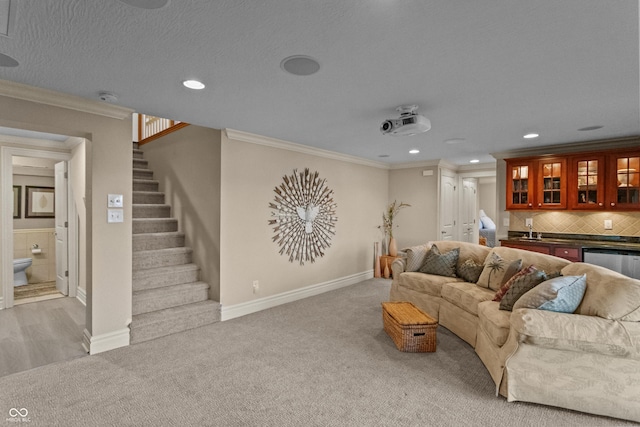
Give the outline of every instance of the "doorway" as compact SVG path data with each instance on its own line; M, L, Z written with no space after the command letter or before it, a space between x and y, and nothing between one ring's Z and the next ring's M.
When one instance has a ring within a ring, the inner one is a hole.
M46 274L47 281L55 283L56 291L68 296L76 297L78 288L78 270L77 227L78 221L75 205L71 196L69 180L65 177L74 172L69 167L71 152L53 151L35 147L16 147L2 146L2 210L3 214L2 229L2 303L0 308L10 308L14 306L14 230L15 212L13 202L14 198L7 196L13 194L13 166L14 158L23 158L56 163L65 181L58 180L55 198L51 196L51 202L56 199L55 210L68 216L64 219L60 214L56 220L55 215L47 215L46 198L46 186L32 186L27 193L27 185L19 186L24 195L23 199L24 203L20 206L21 216L36 216L44 212L45 216L54 216L54 218L45 218L51 223L49 228L38 229L35 235L42 240L48 231L47 242L42 244L32 239L28 242L26 255L39 256L38 278L34 281L42 281L45 271L49 270ZM55 254L53 266L48 259L49 265L41 265L44 247L50 255ZM34 209L34 200L40 200L46 206ZM64 237L59 238L60 231L56 224L65 229ZM36 195L38 199L27 199ZM55 171L52 177L55 185Z

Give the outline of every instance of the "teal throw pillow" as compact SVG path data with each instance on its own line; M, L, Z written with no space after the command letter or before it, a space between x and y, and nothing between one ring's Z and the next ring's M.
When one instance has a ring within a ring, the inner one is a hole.
M581 303L586 290L586 274L581 276L561 276L546 281L533 288L525 294L514 304L513 309L524 308L531 308L564 313L573 313Z
M459 248L452 249L451 251L441 254L435 243L430 249L426 256L425 261L419 271L423 273L451 277L456 277L456 266L459 256Z

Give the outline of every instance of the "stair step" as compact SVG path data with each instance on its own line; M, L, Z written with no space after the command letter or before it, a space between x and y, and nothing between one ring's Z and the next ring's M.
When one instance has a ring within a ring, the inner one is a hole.
M165 194L162 192L137 191L136 191L133 191L133 204L164 204L165 200Z
M192 263L192 249L187 247L180 248L172 248L152 250L133 252L133 271L176 265L188 264Z
M133 292L179 284L195 282L199 281L199 275L200 269L195 263L187 264L133 271Z
M132 314L135 315L161 310L172 307L204 301L208 300L208 294L209 284L202 282L194 282L138 291L134 291L132 299Z
M168 232L164 233L146 233L133 235L133 252L140 251L161 249L179 247L183 247L185 243L185 237L184 233L178 232Z
M157 311L133 316L131 326L131 344L135 344L179 332L181 332L220 321L220 303L210 300L206 301L169 308Z
M159 187L159 181L155 180L137 179L133 179L133 191L150 191L148 192L158 191Z
M133 234L151 233L172 232L178 231L178 223L177 219L171 218L142 218L140 219L132 218L132 230Z
M133 168L140 169L148 169L148 161L144 159L141 159L133 158Z
M170 205L162 204L133 204L132 209L133 218L169 218L171 215L171 209Z
M143 159L144 152L141 150L134 148L133 151L133 158L136 159Z
M133 171L133 178L136 179L153 179L153 171L149 169L140 169L134 168Z

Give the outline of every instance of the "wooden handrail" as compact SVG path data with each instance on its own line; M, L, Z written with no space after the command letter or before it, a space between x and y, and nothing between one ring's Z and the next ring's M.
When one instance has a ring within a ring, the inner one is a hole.
M138 143L140 146L152 141L186 126L188 126L188 123L141 114L138 114Z

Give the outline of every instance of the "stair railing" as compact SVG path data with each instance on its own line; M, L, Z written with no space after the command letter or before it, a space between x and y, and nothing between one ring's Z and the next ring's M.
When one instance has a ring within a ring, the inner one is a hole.
M188 123L142 114L138 114L138 144L143 145L154 140L184 127L188 125Z

